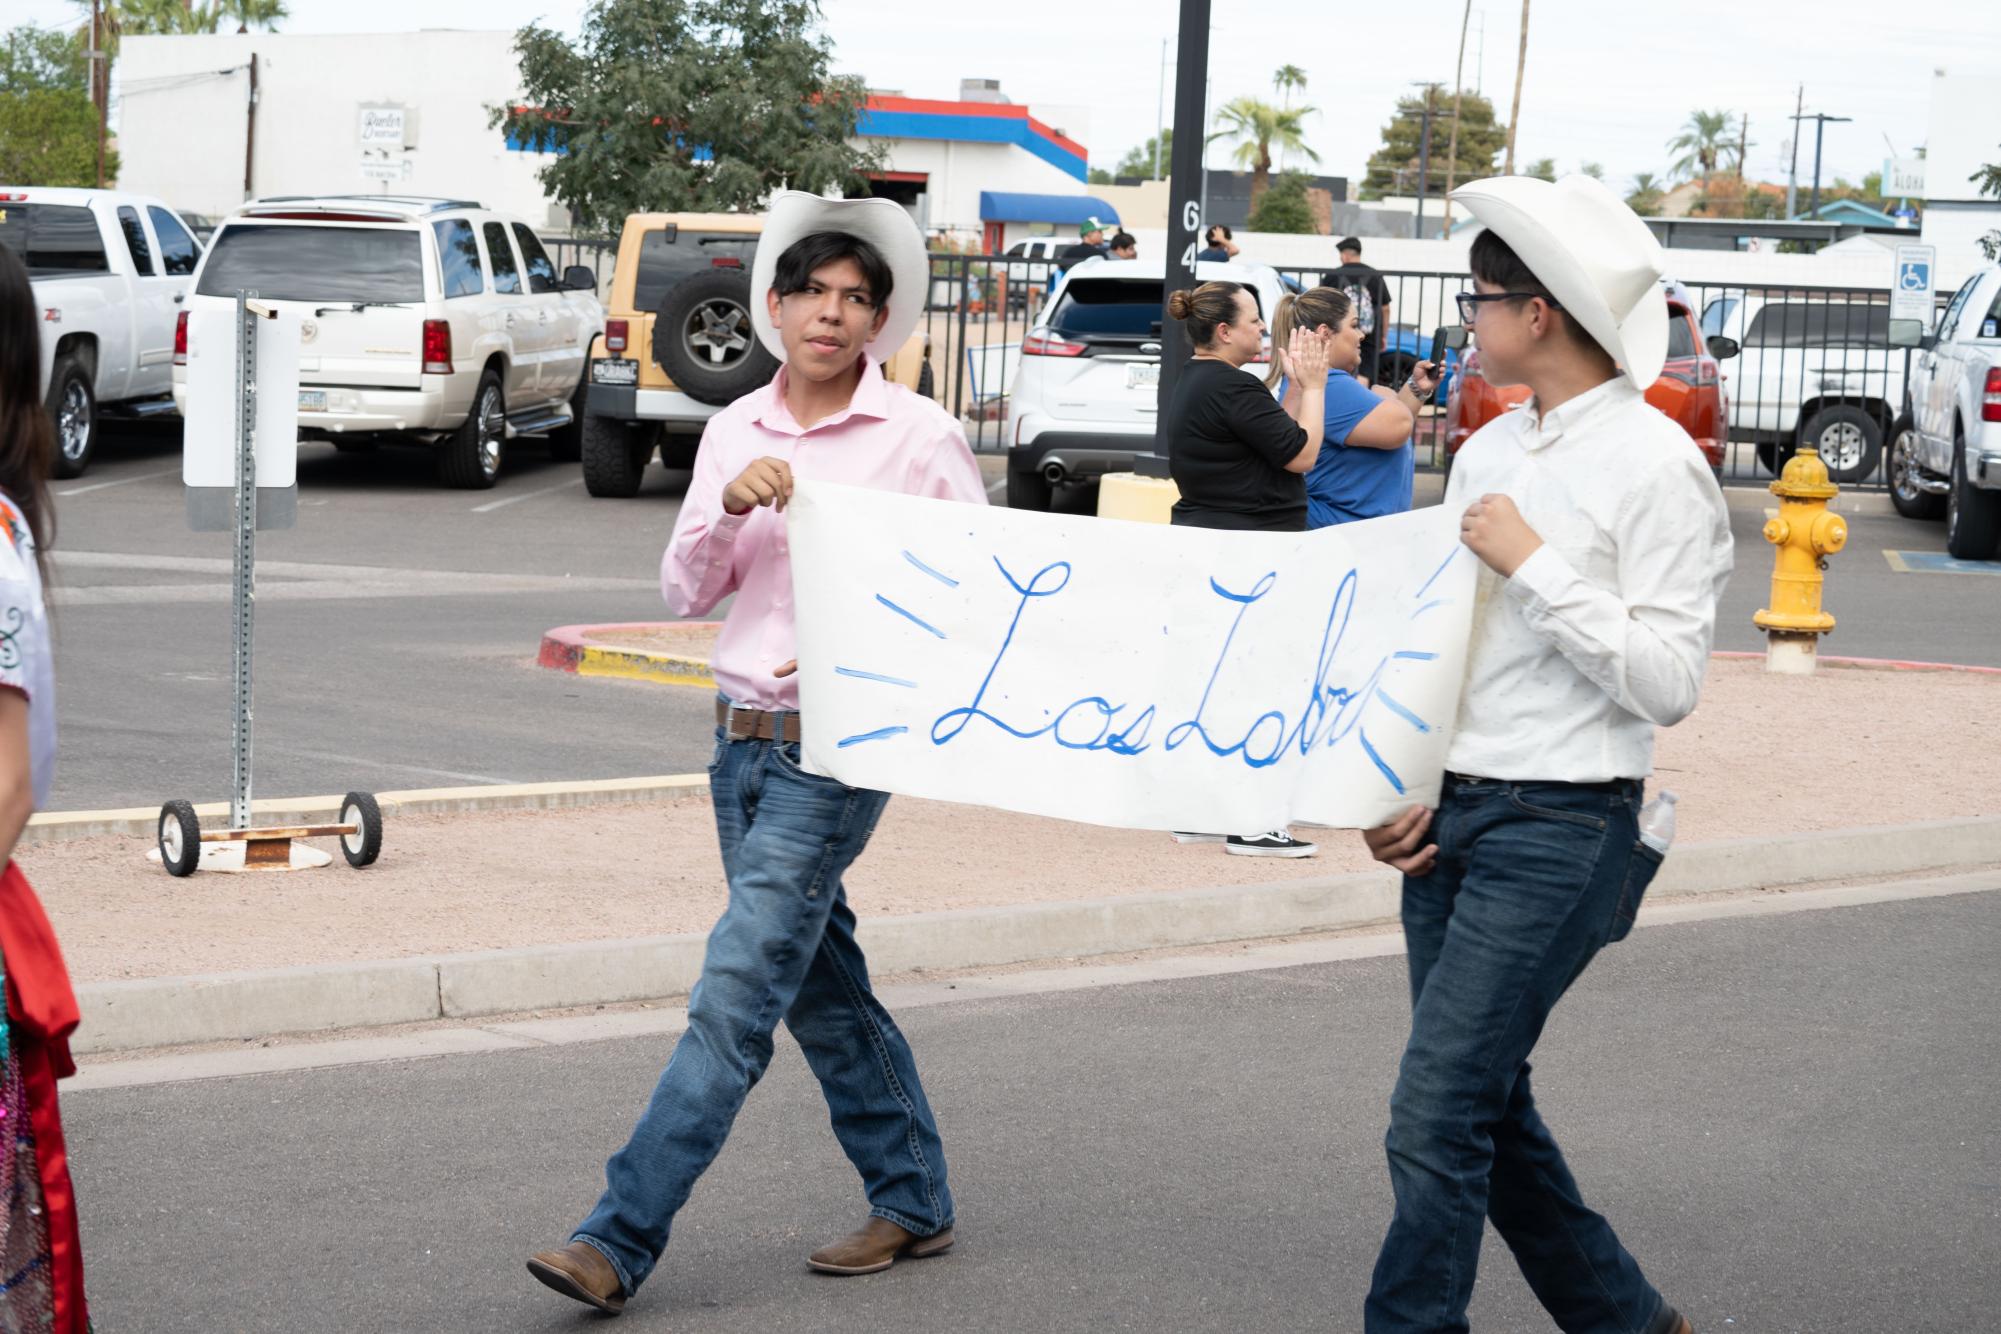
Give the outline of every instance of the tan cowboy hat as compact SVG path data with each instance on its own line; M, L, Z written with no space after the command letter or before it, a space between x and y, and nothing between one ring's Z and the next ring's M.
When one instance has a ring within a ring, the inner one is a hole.
M1645 390L1659 377L1666 357L1669 333L1665 294L1659 284L1664 268L1664 251L1641 219L1602 182L1585 175L1571 175L1554 183L1525 176L1493 177L1460 186L1451 195L1507 244L1556 299L1561 308L1606 350L1638 388Z
M777 193L769 206L751 270L752 323L765 347L781 362L787 357L780 332L770 319L765 294L772 288L777 260L794 243L811 234L826 231L846 233L868 242L882 255L892 274L893 285L884 326L864 351L880 363L894 355L915 330L924 312L929 281L929 262L924 240L911 214L892 200L877 198L837 200L795 190Z

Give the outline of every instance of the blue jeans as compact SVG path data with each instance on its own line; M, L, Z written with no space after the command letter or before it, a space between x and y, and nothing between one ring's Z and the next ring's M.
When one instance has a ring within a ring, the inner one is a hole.
M923 1237L950 1228L954 1215L940 1139L906 1040L872 993L841 875L863 850L889 798L801 770L798 743L726 740L719 728L710 782L730 900L710 935L702 974L689 999L688 1025L628 1143L606 1164L607 1190L571 1239L591 1243L611 1261L628 1296L642 1284L667 1246L672 1220L724 1143L737 1113L772 1058L774 1028L782 1016L823 1089L837 1139L861 1175L872 1213Z
M1535 1109L1527 1060L1553 1007L1604 944L1624 936L1660 858L1637 843L1641 784L1514 783L1449 776L1431 834L1439 855L1429 875L1405 878L1402 901L1415 1013L1392 1100L1387 1149L1396 1210L1377 1262L1364 1316L1368 1334L1465 1331L1485 1219L1491 1219L1542 1304L1562 1330L1604 1334L1645 1332L1664 1305L1604 1218L1586 1206L1557 1145Z

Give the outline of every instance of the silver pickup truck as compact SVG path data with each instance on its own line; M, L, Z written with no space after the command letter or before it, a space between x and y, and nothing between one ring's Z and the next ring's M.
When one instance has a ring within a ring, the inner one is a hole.
M1991 560L2001 544L2001 265L1977 273L1959 288L1932 333L1925 333L1920 321L1893 321L1888 332L1892 344L1916 347L1905 410L1898 420L1891 448L1889 488L1896 508L1908 518L1946 518L1948 554L1963 560Z
M187 228L163 201L115 191L0 185L0 243L24 259L41 316L43 378L59 446L52 470L58 478L74 478L86 470L97 442L100 412L107 409L140 416L174 412L171 389L177 314L190 289L201 249Z

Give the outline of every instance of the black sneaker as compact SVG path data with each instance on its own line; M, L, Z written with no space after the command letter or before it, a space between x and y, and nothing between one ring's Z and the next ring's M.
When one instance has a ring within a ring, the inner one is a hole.
M1221 834L1184 831L1171 831L1171 837L1175 843L1182 844L1219 843L1225 841L1225 836Z
M1233 835L1227 837L1225 851L1230 855L1292 858L1307 858L1317 854L1317 844L1293 839L1287 831L1279 830L1258 836L1248 837Z

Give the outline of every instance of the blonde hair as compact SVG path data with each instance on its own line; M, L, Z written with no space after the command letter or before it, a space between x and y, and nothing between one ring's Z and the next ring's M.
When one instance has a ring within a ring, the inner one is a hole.
M1173 319L1187 323L1191 341L1196 348L1205 348L1213 344L1218 326L1228 323L1237 315L1237 294L1245 290L1242 284L1228 281L1210 281L1190 291L1178 289L1169 295L1165 312Z
M1271 325L1272 365L1266 381L1267 387L1275 389L1284 376L1283 364L1276 352L1287 347L1294 328L1314 330L1324 325L1338 332L1345 323L1352 309L1352 303L1346 293L1337 288L1322 286L1297 295L1289 294L1281 299Z

